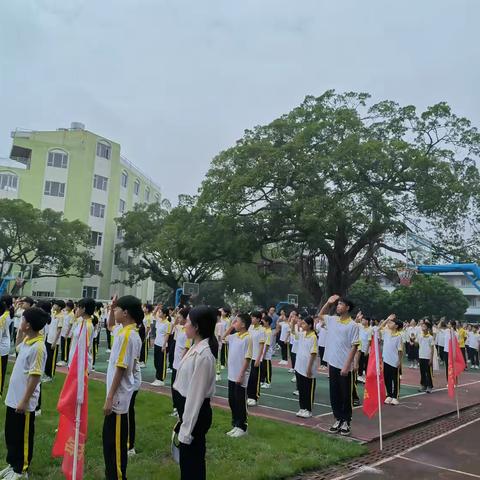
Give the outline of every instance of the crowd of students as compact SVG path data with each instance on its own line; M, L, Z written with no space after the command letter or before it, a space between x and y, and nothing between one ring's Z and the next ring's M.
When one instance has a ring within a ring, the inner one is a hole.
M426 319L404 323L392 315L381 321L372 320L359 312L353 317L354 305L349 299L333 295L314 317L292 310L287 317L284 309L277 313L275 308L247 313L221 308L180 306L176 308L143 304L134 296L114 297L108 306L91 299L83 299L77 302L59 300L34 302L30 297L15 299L7 295L0 298L0 393L3 394L8 359L13 343L17 357L11 374L5 401L7 408L5 426L8 465L0 473L0 478L11 480L26 478L33 451L35 417L41 414L41 383L53 381L56 366L70 366L83 327L87 333L88 371L94 370L102 330L106 331L106 351L109 355L106 382L105 417L102 436L106 479L125 479L129 455L135 455L135 402L142 383L141 369L149 362L149 351L153 349L154 387L165 386L167 375L171 373L172 415L178 417L175 431L180 453L179 461L182 479L206 478L205 467L206 435L212 423L210 401L215 391L215 385L226 369L228 384L228 400L231 411L231 429L225 434L235 439L248 434L248 408L259 404L262 390L271 388L273 379L272 358L280 354L279 366L289 367L299 402L298 418L312 418L317 376L322 373L328 375L331 407L335 420L329 430L331 434L350 435L353 407L360 404L356 384L365 382L372 334L378 329L387 395L385 404L399 405L400 383L404 353L411 369L418 368L420 390L430 394L434 386L432 368L437 358L448 369L448 348L451 335L456 335L463 354L473 370L479 368L479 326L440 321L433 325Z

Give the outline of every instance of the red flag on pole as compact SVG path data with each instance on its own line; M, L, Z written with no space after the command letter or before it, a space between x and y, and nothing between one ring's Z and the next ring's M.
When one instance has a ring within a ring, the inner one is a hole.
M60 416L58 429L52 452L53 457L63 457L62 470L67 480L81 480L83 476L84 452L87 432L88 410L88 367L87 344L87 330L85 321L83 321L77 345L57 406Z
M380 360L378 338L378 331L375 331L372 337L371 342L369 359L368 363L364 391L364 395L363 410L364 414L371 418L380 410L380 403L383 403L386 397L386 391L383 373L383 366Z
M455 386L460 375L466 367L465 361L455 334L451 329L450 334L449 344L448 361L448 394L452 399L455 395Z

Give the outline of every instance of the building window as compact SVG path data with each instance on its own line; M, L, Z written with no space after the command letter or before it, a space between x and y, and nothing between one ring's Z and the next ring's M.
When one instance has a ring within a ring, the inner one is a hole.
M63 183L52 181L46 181L45 184L44 195L60 197L64 197L65 195L65 183Z
M114 265L117 266L118 266L121 260L121 254L119 250L116 250L114 254Z
M117 233L116 238L119 240L123 240L123 232L121 228L119 227L117 227Z
M53 291L32 291L32 295L33 297L42 298L52 298L55 296Z
M56 150L58 151L50 151L48 154L47 166L58 168L62 168L66 169L68 165L68 156L65 152Z
M140 182L137 178L134 183L134 195L139 195L140 187Z
M91 260L88 271L90 274L95 275L99 273L100 271L100 261L98 260Z
M95 188L101 190L106 191L107 189L108 178L100 175L94 175L93 184L93 188Z
M103 236L103 232L91 231L91 242L92 246L101 246L102 244Z
M91 216L100 218L104 218L105 214L105 205L93 202L91 204L90 214Z
M7 173L3 173L1 174L0 175L0 190L11 191L16 191L18 187L18 177L14 174Z
M160 196L157 192L154 196L154 199L156 203L159 203L160 201Z
M126 171L122 171L121 178L121 186L125 188L126 188L128 183L128 173Z
M105 143L98 142L97 145L97 156L102 158L109 159L110 159L111 153L111 146Z
M145 202L149 202L150 200L150 189L147 187L146 186L144 198Z
M97 297L98 291L98 287L87 286L83 286L82 295L83 298L91 298L96 299Z
M122 199L120 199L119 204L119 211L120 213L124 213L125 212L126 204L124 200Z

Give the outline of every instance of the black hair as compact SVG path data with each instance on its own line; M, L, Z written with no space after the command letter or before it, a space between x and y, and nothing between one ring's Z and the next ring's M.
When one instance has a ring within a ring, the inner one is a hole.
M23 316L26 322L29 323L32 329L37 332L43 329L47 323L50 319L49 315L44 309L37 307L30 307L23 312Z
M154 308L154 306L152 304L148 303L146 305L145 303L145 308L148 313L149 313L153 312Z
M117 301L117 306L123 310L127 311L130 316L134 319L137 325L141 325L143 321L144 317L144 313L142 307L141 300L136 297L132 295L121 296Z
M33 306L35 302L34 301L31 297L27 296L25 297L23 297L21 301L27 303L31 306Z
M3 315L7 309L7 305L5 301L2 296L2 298L0 298L0 315Z
M248 330L251 324L251 317L249 314L245 313L241 313L236 316L244 323L246 329Z
M215 328L217 321L217 314L214 308L202 305L203 306L194 307L188 314L190 321L194 327L196 327L199 335L204 339L208 338L210 349L214 357L217 358L218 354L218 342L215 335Z
M256 318L258 319L262 319L262 313L258 311L256 311L251 313L251 316Z
M314 321L313 317L309 316L305 317L303 320L312 330L314 327Z
M66 307L67 307L72 310L74 309L74 305L75 306L73 301L72 300L68 300L66 303Z
M454 320L452 320L451 322L450 320L451 327L455 330L456 330L457 324L458 323Z
M191 309L187 307L183 307L185 308L181 308L178 313L185 319L187 318Z
M101 302L96 302L95 306L96 308L96 310L101 310L103 307L103 303Z
M59 306L62 310L65 308L66 304L63 300L53 300L53 305L55 305L55 304Z
M337 303L341 302L348 306L349 308L348 312L349 311L351 313L355 307L355 305L349 298L345 297L340 297Z
M394 322L395 323L397 327L397 331L399 331L403 329L403 322L399 319L395 319Z
M271 317L267 315L265 315L262 320L267 323L269 324L267 325L271 325L273 321Z
M95 312L96 301L92 298L82 298L78 303L78 307L84 309L86 314L90 316L92 316Z
M224 306L223 308L222 306L223 311L228 315L232 314L231 313L231 309L228 307Z
M52 313L51 312L52 305L50 301L46 300L41 300L37 302L37 307L38 307L43 310L48 314ZM49 321L46 323L50 323Z
M13 306L13 297L10 295L7 294L2 296L2 300L5 302L6 306L6 307L9 311L10 318L14 319L15 310Z
M161 309L163 315L167 317L169 321L171 321L170 312L170 311L169 307L163 307L162 310Z

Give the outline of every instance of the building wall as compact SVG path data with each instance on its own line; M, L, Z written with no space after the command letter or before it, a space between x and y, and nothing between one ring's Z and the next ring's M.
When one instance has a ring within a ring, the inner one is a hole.
M117 228L114 220L121 215L119 208L121 198L125 203L125 211L131 210L135 204L144 202L146 188L151 192L149 202L160 201L160 188L129 161L120 156L120 145L86 130L73 129L56 131L34 132L19 131L12 132L13 146L31 149L31 156L29 169L12 161L0 162L0 173L15 173L18 177L17 191L0 189L0 198L20 198L39 208L50 208L57 211L63 211L66 218L70 220L78 219L87 224L94 230L103 233L102 245L94 248L94 259L100 261L100 269L104 276L95 275L84 279L72 278L52 278L38 279L31 282L30 290L34 292L54 292L54 296L78 298L82 296L84 286L97 287L97 299L109 299L114 292L121 294L133 293L144 300L153 300L154 283L148 279L132 289L121 285L112 285L113 280L126 278L129 272L120 272L114 265L114 248L117 241ZM51 150L68 153L67 168L47 166L48 155ZM53 181L65 184L64 197L44 195L45 181ZM90 215L90 209L92 202L105 205L104 219ZM100 175L107 178L107 191L93 188L94 175ZM111 148L109 160L97 155L97 145L100 141ZM126 172L128 179L126 188L120 185L122 172ZM140 183L139 195L134 195L134 183L137 178Z

